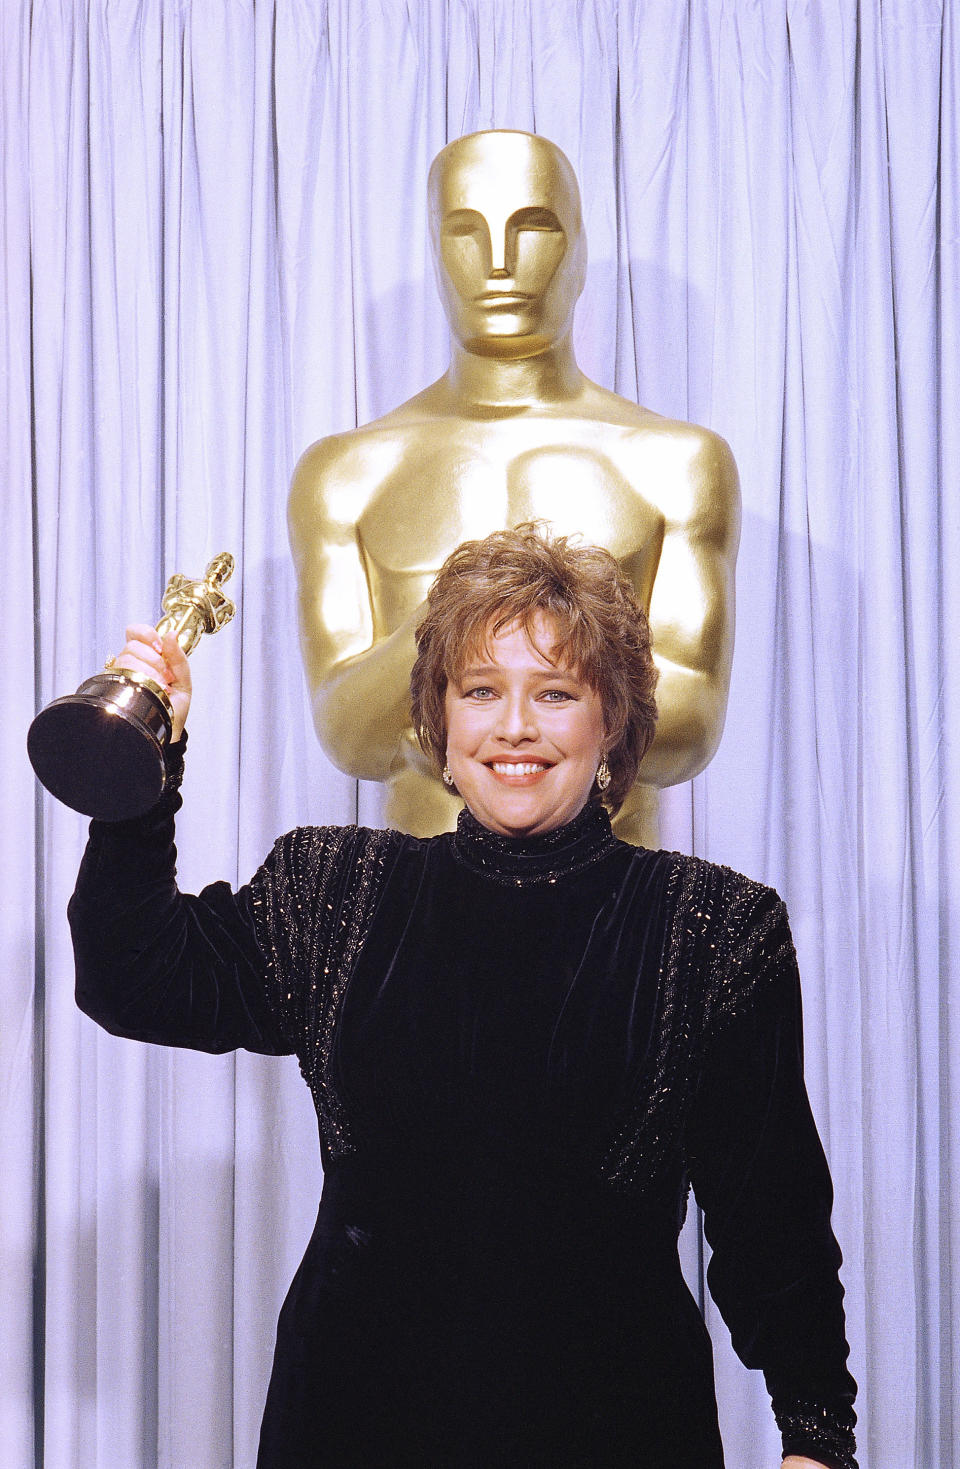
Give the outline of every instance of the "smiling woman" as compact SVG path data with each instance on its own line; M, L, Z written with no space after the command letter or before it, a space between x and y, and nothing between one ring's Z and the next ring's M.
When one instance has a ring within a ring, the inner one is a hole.
M720 866L618 842L608 819L629 791L655 728L655 678L646 619L611 555L525 526L460 546L440 569L418 628L411 711L424 749L467 802L456 831L422 841L393 831L303 827L280 839L252 881L236 893L216 882L194 898L176 889L172 830L184 742L168 746L172 785L153 812L134 822L94 826L71 908L80 1006L115 1034L214 1052L237 1048L298 1056L318 1112L325 1182L316 1228L281 1313L258 1458L259 1469L593 1469L724 1469L708 1334L680 1271L676 1242L691 1182L704 1211L711 1290L745 1362L764 1370L788 1463L855 1469L852 1401L829 1177L803 1086L797 970L785 910L774 892ZM118 661L165 683L182 726L190 703L189 670L176 642L135 626Z
M599 695L575 672L558 663L557 632L554 622L541 613L535 618L531 633L518 623L487 637L487 661L473 663L446 685L447 753L443 779L461 794L470 810L490 829L513 837L549 831L575 817L586 803L603 759L605 725Z
M487 661L467 667L446 688L447 756L443 778L461 794L470 810L490 829L512 837L546 832L574 818L586 803L603 758L604 722L600 696L575 672L557 664L557 631L552 621L540 613L529 632L518 623L487 638Z
M600 547L575 545L566 537L551 538L532 522L461 546L445 561L428 594L426 614L417 628L417 659L411 675L412 715L422 746L479 817L474 801L524 792L530 801L487 807L486 825L513 835L551 829L578 813L593 790L615 814L632 786L655 731L657 671L652 656L648 621L615 558ZM542 766L520 785L518 773L492 768L519 762ZM602 789L593 787L601 760L605 767Z

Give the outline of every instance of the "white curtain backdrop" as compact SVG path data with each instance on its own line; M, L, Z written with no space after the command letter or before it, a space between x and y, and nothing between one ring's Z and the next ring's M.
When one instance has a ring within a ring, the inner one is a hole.
M665 798L665 840L778 885L791 907L804 980L809 1087L834 1172L865 1469L944 1469L960 1462L960 1024L957 725L960 720L960 492L958 3L954 0L165 0L3 0L0 398L3 450L2 970L0 974L0 1462L12 1469L208 1469L252 1466L278 1306L311 1228L319 1187L315 1121L294 1061L170 1052L110 1038L75 1010L65 910L85 837L85 821L36 791L23 746L32 712L100 667L128 620L155 617L168 573L196 574L223 547L238 556L238 620L199 651L180 847L182 885L248 877L278 832L302 822L379 821L379 794L333 771L315 745L300 666L285 523L285 493L297 455L311 440L380 415L444 370L447 331L435 294L424 218L427 165L449 138L490 126L538 130L566 150L581 181L592 264L577 323L580 364L606 387L724 434L740 464L744 501L736 658L726 737L708 772ZM763 1384L738 1366L709 1304L730 1469L765 1469L780 1462Z

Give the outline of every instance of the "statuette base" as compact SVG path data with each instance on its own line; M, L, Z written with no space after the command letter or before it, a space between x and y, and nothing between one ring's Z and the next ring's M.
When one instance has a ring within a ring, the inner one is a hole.
M39 780L58 799L77 812L105 821L120 821L141 815L152 807L163 793L166 778L164 753L172 731L169 706L161 691L139 676L109 669L86 680L75 693L56 699L35 717L28 734L28 754Z

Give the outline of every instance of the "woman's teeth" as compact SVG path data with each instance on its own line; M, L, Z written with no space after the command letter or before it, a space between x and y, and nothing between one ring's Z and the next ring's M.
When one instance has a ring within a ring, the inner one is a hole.
M492 768L496 774L505 776L516 775L523 776L541 773L549 767L542 763L528 762L492 762Z

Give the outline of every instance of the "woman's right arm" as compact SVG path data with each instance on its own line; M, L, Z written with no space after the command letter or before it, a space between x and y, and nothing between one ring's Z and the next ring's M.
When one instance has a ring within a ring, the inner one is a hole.
M94 822L68 911L76 962L76 1000L81 1009L114 1035L217 1053L240 1047L269 1054L287 1054L294 1049L277 1017L269 989L275 979L257 937L250 886L234 893L226 882L213 883L194 897L177 889L173 818L182 801L176 788L183 745L170 746L169 759L174 785L151 812L132 820L114 823Z
M219 1053L239 1047L274 1055L294 1050L271 1003L270 984L276 977L258 942L251 887L234 894L226 883L214 883L196 896L181 894L177 888L174 816L181 803L178 787L182 771L183 727L190 701L189 665L174 637L161 640L151 626L136 624L127 629L127 641L114 665L148 674L165 688L174 708L173 739L166 752L170 786L155 808L141 817L118 823L93 822L69 912L76 962L76 996L80 1008L112 1033L140 1040Z

